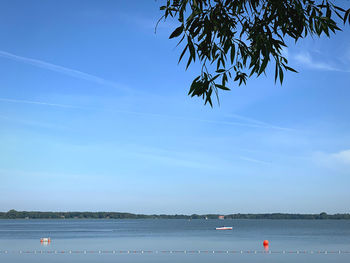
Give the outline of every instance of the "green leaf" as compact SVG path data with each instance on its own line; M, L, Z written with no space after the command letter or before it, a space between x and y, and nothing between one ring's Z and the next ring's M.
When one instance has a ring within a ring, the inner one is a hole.
M200 78L200 76L199 76L195 78L192 83L189 91L188 95L192 93L200 84L198 81Z
M182 33L184 28L182 24L181 26L177 28L173 31L169 37L169 39L173 39L171 38L177 37Z
M276 83L278 76L278 68L279 64L277 60L276 62L275 69L275 83Z
M233 43L231 47L230 58L231 60L231 64L233 64L235 56L235 44Z
M192 59L192 55L190 55L190 56L187 63L186 67L186 71L191 63Z
M285 69L293 72L297 73L299 72L294 69L288 66L284 65L284 67Z
M178 61L179 64L182 59L188 47L188 45L186 45L186 46L183 50Z
M215 84L216 87L220 89L229 91L230 89L227 87L219 84Z
M343 19L344 23L345 24L348 17L349 17L349 25L350 23L350 8L349 8L344 15L344 21Z
M283 76L284 78L283 74L283 70L282 67L279 67L279 72L280 82L282 86L283 80Z
M188 35L188 45L191 56L195 62L196 55L194 46L192 41L190 37Z
M262 64L261 63L260 69L258 73L258 76L261 75L262 71L263 73L265 69L269 60L269 58L267 57L265 57Z
M220 76L220 74L215 75L211 80L210 78L210 82L212 82Z

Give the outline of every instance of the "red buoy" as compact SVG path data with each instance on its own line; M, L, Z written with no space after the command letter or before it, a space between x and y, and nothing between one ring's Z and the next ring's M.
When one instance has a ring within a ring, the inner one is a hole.
M269 241L268 240L264 240L263 243L264 248L265 247L269 245Z

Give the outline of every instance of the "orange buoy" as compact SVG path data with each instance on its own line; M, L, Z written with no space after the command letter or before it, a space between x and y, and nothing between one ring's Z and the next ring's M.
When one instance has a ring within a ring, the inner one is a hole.
M264 249L267 253L269 249L269 244L268 240L264 240L263 243Z

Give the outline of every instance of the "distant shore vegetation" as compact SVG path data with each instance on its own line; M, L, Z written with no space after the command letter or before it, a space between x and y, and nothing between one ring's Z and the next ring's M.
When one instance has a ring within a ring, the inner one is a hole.
M138 214L119 212L52 212L30 211L21 211L11 210L7 212L0 212L0 219L219 219L217 218L224 219L300 219L317 220L332 219L336 220L345 219L350 220L350 214L328 214L324 212L317 214L299 214L277 213L249 214L240 214L242 213L224 215L216 214L207 214L201 215L195 214L189 215L177 214L173 215L159 214L148 215L144 214Z

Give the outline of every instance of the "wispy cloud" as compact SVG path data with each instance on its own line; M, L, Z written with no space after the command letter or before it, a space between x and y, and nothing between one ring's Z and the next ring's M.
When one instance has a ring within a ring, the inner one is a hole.
M42 68L52 71L56 72L76 78L81 79L92 82L102 85L120 89L127 92L128 88L127 88L119 84L94 75L90 74L77 70L46 62L41 60L20 56L15 54L0 50L0 57L9 59Z
M336 152L331 153L321 152L315 152L312 157L314 162L321 166L334 170L341 171L346 173L349 174L350 162L350 149L345 149L347 150L343 150Z
M64 104L60 104L44 102L36 101L26 100L10 99L4 98L0 98L0 101L10 103L15 103L30 104L39 105L55 107L66 108L73 108L80 109L84 109L86 108L70 105Z
M255 163L266 165L271 165L271 163L269 162L264 161L251 158L243 156L238 157L242 160Z
M336 153L331 154L330 156L336 160L345 164L346 164L350 165L350 150L343 150L345 151L341 151Z
M3 120L9 122L27 126L32 126L32 127L48 129L57 130L70 130L68 127L56 124L57 123L50 123L46 122L34 121L26 119L20 119L2 115L0 115L0 120Z
M300 64L307 67L311 69L329 71L348 72L350 72L350 70L348 69L343 69L340 67L336 66L331 63L318 60L317 60L308 52L303 52L292 56L292 59L299 63Z
M92 107L74 106L76 105L63 104L46 102L30 100L23 100L4 98L0 98L0 102L13 103L19 103L36 105L43 106L55 107L71 109L94 110L101 110L114 113L120 113L151 117L157 117L178 120L199 122L211 124L226 125L242 127L260 129L273 129L285 131L297 131L294 129L277 126L243 116L235 114L227 115L231 118L235 118L241 122L218 120L214 120L191 117L187 117L155 113L145 112L125 110L115 109L111 109Z
M226 156L222 156L218 153L199 151L201 152L184 150L185 151L178 151L168 150L163 148L147 147L143 147L138 144L134 151L132 155L139 158L148 159L152 161L156 162L160 164L168 165L180 167L188 167L188 168L223 171L231 170L237 168L237 165L241 164L245 166L247 161L248 162L260 165L265 165L272 166L272 163L266 161L245 156L234 155Z
M288 131L296 131L296 130L289 128L280 127L271 125L261 125L256 123L252 123L244 121L242 122L229 121L218 120L220 121L204 119L196 118L183 118L181 119L197 121L202 122L216 124L226 125L243 127L261 129L274 129ZM241 116L242 121L245 117Z
M133 153L134 156L140 158L147 159L156 163L161 164L179 167L185 167L197 169L217 169L221 167L217 165L211 165L207 162L200 161L196 159L187 158L174 155L161 153L156 153L149 152L145 153Z
M265 122L251 118L246 117L241 115L235 114L229 114L228 117L243 121L246 123L251 125L255 127L263 128L280 130L289 131L295 131L295 129L288 128L270 124L270 123Z

